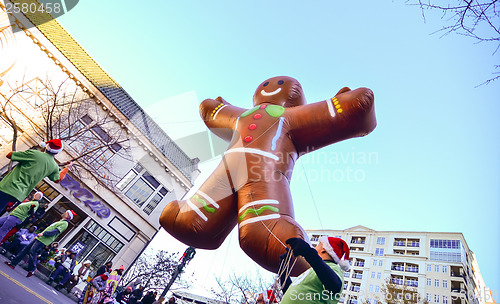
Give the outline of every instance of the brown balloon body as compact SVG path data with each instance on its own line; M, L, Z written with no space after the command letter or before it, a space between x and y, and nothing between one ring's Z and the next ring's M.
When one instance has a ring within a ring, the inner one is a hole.
M251 110L235 107L221 98L204 100L200 106L200 114L209 129L217 135L230 143L218 167L190 199L170 202L161 213L160 224L174 237L186 244L198 248L217 249L234 227L238 224L240 247L257 263L269 271L278 272L279 256L285 252L284 244L288 238L297 237L308 240L306 233L294 219L293 203L290 191L290 182L294 165L299 156L345 139L367 135L376 127L373 92L366 88L355 89L343 88L332 98L307 105L299 82L291 77L281 76L271 78L261 83L254 94L254 106ZM298 275L310 266L300 258L292 269L292 275Z

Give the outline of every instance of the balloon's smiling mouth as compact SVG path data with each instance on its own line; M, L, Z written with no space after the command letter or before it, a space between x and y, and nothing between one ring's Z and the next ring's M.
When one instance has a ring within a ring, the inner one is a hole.
M279 88L271 92L266 92L265 90L261 90L261 94L264 96L271 96L276 94L280 92L281 90L281 88Z

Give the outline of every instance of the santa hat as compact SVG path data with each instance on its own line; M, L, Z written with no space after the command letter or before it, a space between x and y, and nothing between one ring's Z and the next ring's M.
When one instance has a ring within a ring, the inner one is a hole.
M62 151L63 149L63 144L61 140L59 139L53 139L48 141L40 143L40 146L47 149L47 151L53 154L56 154Z
M332 237L323 236L319 238L319 242L322 243L323 247L327 252L340 267L343 271L348 271L350 267L349 260L349 254L350 250L346 242L340 238L336 238Z
M34 198L37 194L40 195L41 195L39 200L40 200L44 197L44 193L40 191L37 191L33 196Z
M121 265L118 270L122 270L123 271L124 270L124 266L122 265Z
M73 210L68 210L64 213L67 213L69 217L70 220L72 220L76 214Z

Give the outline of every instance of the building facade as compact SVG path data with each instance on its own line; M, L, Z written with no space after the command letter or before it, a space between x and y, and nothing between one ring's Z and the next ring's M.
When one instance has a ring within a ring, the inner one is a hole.
M363 226L356 226L345 230L306 230L313 244L317 244L320 237L324 235L341 238L346 241L350 248L350 271L346 272L344 276L345 282L341 302L351 304L386 302L382 290L387 281L408 291L419 293L414 298L419 302L447 304L484 304L487 290L483 280L474 254L469 248L462 233L430 232L391 231L376 231Z
M0 155L0 167L2 176L7 172L9 160L4 156L11 151L14 138L11 120L15 122L17 133L17 152L37 147L40 142L50 138L63 138L65 145L64 151L54 157L59 164L74 160L74 165L67 177L58 184L46 179L38 184L37 189L45 192L46 214L35 223L40 228L60 219L61 214L71 208L77 214L70 223L68 228L58 239L61 247L79 249L78 260L91 259L93 267L98 267L108 260L117 265L130 265L159 229L159 217L165 205L172 200L180 199L191 187L198 173L197 160L189 158L145 112L90 56L61 25L46 13L25 11L11 12L6 7L7 1L0 1ZM40 22L40 18L45 18L47 22Z

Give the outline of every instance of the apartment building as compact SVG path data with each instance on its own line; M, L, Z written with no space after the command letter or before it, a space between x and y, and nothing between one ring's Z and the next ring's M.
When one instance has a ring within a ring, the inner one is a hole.
M306 230L313 244L316 245L320 236L331 236L341 238L346 241L350 248L350 260L351 268L344 276L345 282L341 302L349 304L385 302L381 291L387 279L392 283L418 293L421 298L431 304L485 304L487 289L481 275L475 255L469 247L462 233L444 232L379 231L359 225L345 230Z

